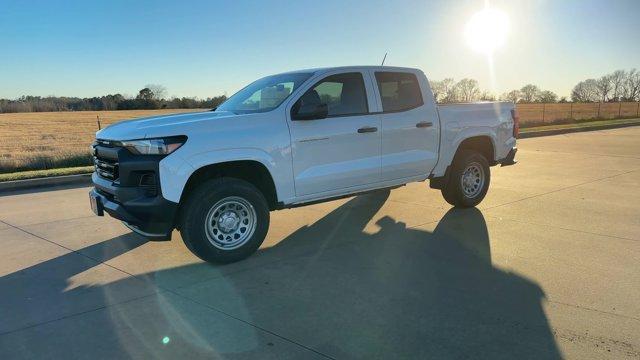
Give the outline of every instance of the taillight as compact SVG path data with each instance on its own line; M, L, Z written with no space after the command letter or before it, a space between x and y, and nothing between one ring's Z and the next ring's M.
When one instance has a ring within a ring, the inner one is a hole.
M518 137L519 133L519 117L518 113L516 109L512 109L511 111L511 115L514 123L513 126L513 137L516 138Z

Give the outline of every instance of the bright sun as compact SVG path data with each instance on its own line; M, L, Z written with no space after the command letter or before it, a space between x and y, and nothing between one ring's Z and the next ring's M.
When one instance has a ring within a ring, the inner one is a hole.
M473 15L467 23L465 29L465 37L468 43L475 51L489 55L495 50L503 45L506 39L509 28L509 19L506 13L497 9L485 8L485 9Z

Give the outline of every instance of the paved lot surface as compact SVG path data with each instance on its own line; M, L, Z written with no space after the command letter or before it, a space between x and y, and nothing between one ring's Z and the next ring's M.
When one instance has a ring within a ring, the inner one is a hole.
M272 227L263 248L249 260L225 266L214 266L200 262L185 249L177 232L172 242L146 242L112 219L95 217L90 213L86 187L0 196L0 358L200 358L536 358L640 358L640 127L521 140L518 166L493 169L492 187L480 209L451 210L438 193L421 183L382 193L272 213Z

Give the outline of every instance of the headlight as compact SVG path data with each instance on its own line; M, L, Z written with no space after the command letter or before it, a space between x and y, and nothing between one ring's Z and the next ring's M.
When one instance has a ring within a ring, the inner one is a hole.
M178 136L174 137L133 140L120 142L122 146L126 148L132 153L138 155L168 155L176 150L186 142L187 138L186 136Z

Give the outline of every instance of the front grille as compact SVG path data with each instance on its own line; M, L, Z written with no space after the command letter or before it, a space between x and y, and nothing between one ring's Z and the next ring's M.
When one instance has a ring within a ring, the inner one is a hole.
M119 178L118 165L117 147L115 143L108 140L96 139L93 145L93 157L95 172L101 177L112 181L116 181Z
M118 162L94 156L93 158L94 160L95 170L98 175L102 177L113 181L117 180L119 175L118 172Z

